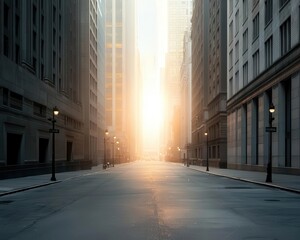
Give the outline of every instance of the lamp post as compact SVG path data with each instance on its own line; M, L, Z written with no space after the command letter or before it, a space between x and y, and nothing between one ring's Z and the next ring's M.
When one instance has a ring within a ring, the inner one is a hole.
M52 129L49 129L49 132L52 133L52 175L50 180L52 181L56 181L55 172L55 133L59 133L59 130L57 129L55 129L55 121L56 123L55 116L57 116L59 113L59 111L57 107L55 106L52 110L52 118L47 119L52 122Z
M266 182L272 183L272 134L273 130L275 133L276 129L273 129L272 124L274 118L271 114L275 112L275 108L273 104L272 102L269 107L269 157L267 167L267 173Z
M208 134L206 131L204 134L206 137L206 146L207 144L206 148L207 147L206 162L206 171L209 171L209 166L208 155L209 151L208 146Z
M119 141L116 142L117 146L118 151L119 149ZM119 164L119 161L118 158L116 162Z
M120 154L120 148L118 146L117 151L118 149L118 155L119 159L118 162L120 163L121 162L120 157L121 159Z
M112 146L112 156L113 154L112 158L113 157L112 161L112 165L114 168L115 160L115 151L114 146L116 138L116 136L113 137Z
M109 133L107 129L105 130L104 141L104 154L103 165L103 169L106 169L106 135L107 137Z

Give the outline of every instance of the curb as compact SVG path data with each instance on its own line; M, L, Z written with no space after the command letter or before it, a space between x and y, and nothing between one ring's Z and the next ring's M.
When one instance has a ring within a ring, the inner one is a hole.
M43 184L35 185L27 187L16 189L11 191L3 192L5 193L0 193L0 197L16 193L29 190L38 188L50 185L56 184L61 182L64 180L57 180L59 181L45 183Z
M20 188L13 190L2 193L0 193L0 197L25 191L38 188L55 184L70 180L74 179L79 177L92 175L97 174L102 171L94 171L96 172L87 173L79 175L78 175L61 180L56 180L58 181L44 183L42 184L34 185L27 187Z
M300 190L292 188L285 187L270 183L259 182L257 181L246 179L243 178L230 176L216 173L211 172L207 171L209 172L200 169L190 168L191 169L195 171L201 172L204 173L221 177L226 177L226 178L235 180L240 181L251 183L262 186L279 189L281 190L290 192L300 194Z

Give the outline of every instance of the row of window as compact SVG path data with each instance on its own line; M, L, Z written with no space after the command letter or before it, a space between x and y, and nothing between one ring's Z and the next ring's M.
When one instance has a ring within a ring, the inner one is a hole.
M265 19L265 23L268 24L269 20L272 18L273 0L265 0L265 15L266 15ZM242 5L243 3L243 20L245 21L247 19L249 10L249 0L243 0ZM279 0L279 8L280 10L291 0ZM233 8L234 6L233 4L233 0L229 0L229 15L230 17L233 12ZM252 9L253 9L258 5L259 1L260 0L253 0L252 3ZM235 0L235 4L236 6L239 2L239 0Z
M2 93L2 104L11 108L14 109L18 110L23 111L24 104L29 106L32 107L33 111L33 115L44 118L48 117L47 116L47 107L44 105L37 102L32 101L23 97L23 96L19 94L9 90L6 88L2 88L2 92L1 90L0 93ZM72 118L65 115L63 115L64 122L65 126L71 126L76 129L80 130L82 127L82 123Z
M281 56L287 53L291 48L291 20L289 17L280 27L280 46ZM265 52L265 67L266 69L272 65L273 61L273 36L270 36L265 42L265 48L264 46ZM252 56L252 61L253 65L252 70L253 79L258 76L261 70L260 65L261 67L260 60L260 50L258 49ZM239 70L235 74L235 92L233 89L233 81L231 78L229 81L229 96L240 90L239 77ZM248 83L248 61L243 66L243 87ZM248 29L245 29L243 36L243 52L246 52L248 49ZM229 69L233 69L233 49L229 53ZM236 63L239 59L239 47L238 42L235 46L235 50L236 56L235 55Z
M265 9L264 7L265 15L264 13L265 19L265 26L267 26L272 21L273 17L273 0L265 0ZM254 42L259 36L259 13L257 13L253 19L253 33L252 38ZM248 18L248 0L243 0L243 22L245 22ZM239 12L239 8L235 14L235 35L237 35L239 31L240 27L239 20L240 19ZM233 20L229 25L229 42L230 44L233 40ZM280 1L279 10L281 10L283 6L284 7L289 0L282 0ZM255 7L259 1L253 1L253 6ZM231 10L234 8L230 8Z

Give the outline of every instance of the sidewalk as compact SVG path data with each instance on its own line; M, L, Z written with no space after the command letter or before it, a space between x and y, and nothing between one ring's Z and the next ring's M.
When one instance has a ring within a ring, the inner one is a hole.
M22 177L18 178L6 179L0 180L0 197L6 195L31 189L37 188L53 184L59 183L63 181L70 180L70 179L86 175L93 174L98 173L96 172L102 171L102 165L99 165L89 170L72 171L68 172L63 172L57 173L55 174L57 181L50 181L51 177L51 174L38 175L34 176Z
M209 174L225 177L232 179L248 182L261 185L280 189L296 193L300 193L300 176L292 175L276 174L272 173L272 183L265 183L266 177L266 172L246 171L242 170L226 169L222 169L210 167L208 173L205 166L200 166L190 165L189 168Z

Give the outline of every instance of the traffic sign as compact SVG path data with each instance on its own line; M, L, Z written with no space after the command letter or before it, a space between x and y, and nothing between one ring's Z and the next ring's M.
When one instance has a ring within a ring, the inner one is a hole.
M276 132L277 130L277 128L275 127L266 127L266 132Z
M49 133L59 133L59 129L49 129Z

